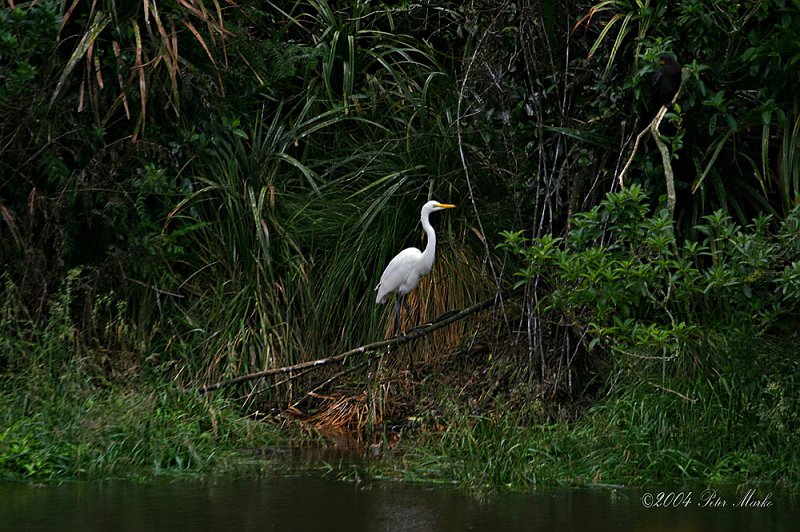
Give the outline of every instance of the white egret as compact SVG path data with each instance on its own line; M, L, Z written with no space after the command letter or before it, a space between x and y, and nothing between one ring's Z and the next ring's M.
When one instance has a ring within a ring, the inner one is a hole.
M383 273L379 283L376 287L377 294L376 303L384 304L392 293L396 293L395 310L396 314L397 334L401 335L401 301L405 306L407 315L410 315L410 309L406 297L418 284L420 279L431 271L435 256L436 238L434 230L429 221L429 217L432 212L455 207L455 205L441 203L437 201L429 201L422 206L421 213L422 226L427 236L427 242L424 252L412 247L405 249L396 255L389 263Z

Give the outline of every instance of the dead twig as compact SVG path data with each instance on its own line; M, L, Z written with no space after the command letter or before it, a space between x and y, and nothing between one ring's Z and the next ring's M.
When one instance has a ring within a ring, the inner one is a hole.
M663 391L674 394L688 402L695 403L697 400L697 398L692 398L685 395L681 393L669 388L652 382L647 383Z
M328 385L345 375L352 373L365 367L373 361L372 357L366 361L360 363L350 368L341 371L320 383L314 386L299 399L292 403L291 407L296 409L307 398L315 394ZM378 354L376 358L384 356L382 354Z

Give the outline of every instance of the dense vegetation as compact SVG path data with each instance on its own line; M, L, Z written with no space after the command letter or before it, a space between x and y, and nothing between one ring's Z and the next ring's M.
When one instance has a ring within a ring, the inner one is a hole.
M800 280L800 81L800 5L780 0L754 2L490 0L471 2L225 2L190 0L4 2L0 17L0 472L6 476L35 478L96 477L169 470L209 470L235 459L236 449L277 444L290 420L326 433L345 430L403 451L403 474L456 478L478 488L524 487L553 482L644 482L658 478L798 482L800 369L796 334ZM435 269L410 298L414 320L424 321L516 286L518 290L480 318L460 322L380 358L348 359L342 367L255 380L201 398L191 391L210 382L323 357L395 334L389 309L374 304L373 288L392 253L422 240L416 224L420 206L431 197L460 206L433 221L440 239ZM672 53L683 65L683 82L661 141L669 150L666 162L650 135L633 145L657 111L651 100L659 55ZM667 174L675 175L676 209L666 209Z

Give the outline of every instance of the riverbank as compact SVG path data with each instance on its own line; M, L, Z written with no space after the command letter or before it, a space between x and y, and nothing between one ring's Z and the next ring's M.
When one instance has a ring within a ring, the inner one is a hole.
M501 410L481 415L471 415L463 409L454 409L445 428L438 432L420 432L404 444L399 466L393 470L402 478L456 482L470 491L479 492L502 490L526 491L546 486L565 486L616 485L634 487L699 483L715 485L763 483L798 487L798 435L790 435L767 420L766 401L742 406L739 397L729 395L723 385L681 386L674 382L669 390L643 383L610 399L599 401L573 421L530 423L523 411Z
M504 394L477 405L431 377L416 388L418 409L384 421L353 447L323 436L324 431L289 415L258 419L225 396L188 393L169 383L98 383L80 373L42 374L7 379L0 393L0 477L35 482L134 478L146 481L162 477L202 476L255 471L287 459L282 450L329 445L348 449L339 459L328 462L327 471L342 479L358 482L371 478L456 484L469 492L526 491L549 486L615 485L642 486L689 483L730 484L769 484L792 488L798 487L798 438L792 430L792 401L773 378L748 388L741 383L705 380L695 383L666 382L633 384L585 407L575 404L558 419L552 418L554 404L540 399L526 402Z
M624 2L324 2L176 2L159 11L154 0L119 11L113 2L39 0L0 10L0 391L0 476L37 482L213 474L259 466L263 451L325 444L352 446L372 458L357 475L458 483L470 491L527 490L547 485L642 484L666 481L798 483L800 368L797 357L800 298L800 95L795 89L800 10L769 0L743 12L739 3L656 3L644 10ZM430 245L434 234L420 231L420 208L433 198L459 207L434 216L437 261L408 297L401 329L442 319L389 351L385 339L397 337L393 305L376 305L373 287L399 250ZM669 79L668 95L653 100L654 81ZM459 314L485 300L481 313ZM731 26L748 38L732 39Z
M5 382L0 397L0 424L4 427L0 435L0 477L41 482L68 480L102 480L114 478L135 478L148 479L161 476L218 474L250 467L242 449L288 446L289 435L278 430L274 426L249 419L229 401L222 399L201 398L184 392L169 383L96 386L78 375L66 375L56 378L38 377L26 381L18 378L12 383Z

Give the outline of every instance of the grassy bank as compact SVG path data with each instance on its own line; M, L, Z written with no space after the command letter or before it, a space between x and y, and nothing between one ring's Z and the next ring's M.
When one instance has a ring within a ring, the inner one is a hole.
M378 478L455 483L472 492L523 491L553 485L591 485L596 484L651 485L655 483L767 483L796 487L800 482L797 465L800 461L800 416L796 396L800 374L795 364L775 365L770 371L753 380L699 377L693 381L668 380L628 381L591 402L560 403L506 390L479 401L451 385L455 375L424 375L423 382L392 401L418 404L400 417L385 419L376 439L385 445L382 458L369 462L362 474ZM233 473L255 470L266 463L253 462L251 450L275 447L299 447L326 442L309 424L304 431L300 422L279 426L247 417L239 405L220 395L198 396L158 379L105 383L77 370L58 373L39 370L4 380L0 398L0 477L22 480L49 481L124 478L152 479L164 476ZM760 342L749 354L754 363L790 359L796 349L793 340ZM345 460L340 474L346 479L354 466ZM406 426L399 434L390 428L398 423ZM371 384L350 383L364 389Z
M244 418L236 406L223 399L200 398L169 385L135 384L97 387L70 376L51 380L39 376L12 384L5 382L0 397L0 477L41 481L55 481L75 479L98 480L113 478L152 478L165 475L204 475L253 469L253 462L240 449L257 449L284 443L287 437L278 433L273 426Z
M527 318L553 324L571 322L570 332L580 330L581 357L563 362L568 376L535 372L537 366L517 364L526 343L488 338L520 311L511 300L490 319L442 331L394 351L376 365L366 366L359 360L290 382L283 377L202 396L191 390L207 379L190 348L210 341L196 329L180 335L181 322L164 319L162 327L143 334L120 307L97 321L124 351L84 345L72 319L81 285L80 271L73 270L51 302L47 322L40 327L25 318L25 307L11 281L5 284L7 298L0 317L4 360L0 398L0 470L5 477L40 480L91 479L131 476L149 478L164 474L209 474L253 467L243 450L306 445L332 429L345 429L363 447L380 444L385 458L369 467L372 475L459 483L471 491L524 490L555 484L608 484L645 485L657 482L772 483L797 486L800 442L800 369L792 327L797 301L798 209L767 230L768 219L744 228L720 215L707 218L704 243L679 246L665 213L651 214L641 189L633 186L574 219L572 232L564 239L546 237L523 242L518 233L509 233L506 247L523 256L522 283L538 283L543 293ZM246 417L250 412L283 407L297 422L280 427ZM238 305L206 295L197 299L211 323ZM217 362L239 374L245 360L223 342ZM218 322L217 343L228 337L233 346L260 329L243 326L226 331ZM557 385L572 380L583 389ZM409 371L408 360L417 359L416 371ZM605 236L608 225L616 228L612 237ZM293 393L290 403L279 399Z
M462 405L451 404L437 431L421 431L402 445L401 458L386 469L377 468L376 474L394 476L408 480L454 482L471 491L526 490L555 485L611 485L644 486L700 483L719 484L763 483L797 487L800 480L798 472L800 436L794 383L774 376L756 383L705 382L693 383L638 383L594 404L571 421L531 421L548 407L538 402L517 410L502 409L502 399L495 411L475 415Z

